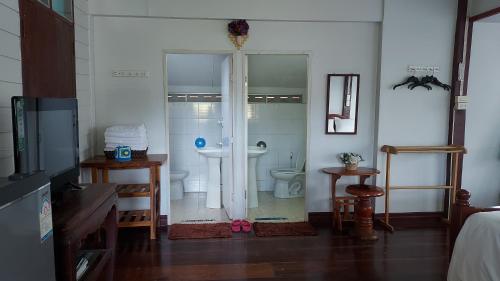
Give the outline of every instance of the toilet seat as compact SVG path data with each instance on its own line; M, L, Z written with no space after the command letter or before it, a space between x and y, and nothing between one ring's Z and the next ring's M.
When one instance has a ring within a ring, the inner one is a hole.
M294 177L298 175L305 175L305 172L300 171L295 169L271 169L270 173L274 178L278 178L283 179L287 178L292 179L292 177Z
M305 192L305 174L304 170L305 166L305 158L301 157L301 155L299 152L296 162L295 168L284 168L271 169L270 172L271 176L275 179L274 192L274 197L279 198L286 198L303 197Z
M277 173L281 173L286 174L288 173L291 174L304 173L300 170L294 169L271 169L271 172Z
M181 180L188 176L189 172L184 170L180 170L176 171L170 171L170 180L172 181Z

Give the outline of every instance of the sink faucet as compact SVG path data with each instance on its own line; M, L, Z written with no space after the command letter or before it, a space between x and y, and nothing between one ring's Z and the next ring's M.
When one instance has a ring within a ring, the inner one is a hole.
M218 147L222 147L223 145L223 143L222 142L218 142L217 145Z

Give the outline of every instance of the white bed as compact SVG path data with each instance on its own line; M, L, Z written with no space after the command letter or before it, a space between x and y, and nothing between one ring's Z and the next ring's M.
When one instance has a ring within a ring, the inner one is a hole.
M450 263L448 274L448 281L500 281L500 212L480 212L472 215L468 218L460 231L454 246L453 253Z

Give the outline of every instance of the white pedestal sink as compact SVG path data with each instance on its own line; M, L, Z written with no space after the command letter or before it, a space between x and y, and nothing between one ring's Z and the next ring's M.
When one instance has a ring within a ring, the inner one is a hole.
M221 148L211 147L206 147L208 148L197 149L198 153L208 158L208 184L207 191L206 208L221 208L221 173L220 168L221 158L224 157L223 153Z
M248 208L258 208L258 194L257 185L256 168L257 158L261 156L267 152L267 149L254 146L249 146L248 149Z

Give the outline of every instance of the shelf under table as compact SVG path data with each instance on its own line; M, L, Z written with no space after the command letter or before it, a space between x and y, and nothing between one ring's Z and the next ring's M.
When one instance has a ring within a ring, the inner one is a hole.
M132 227L149 226L152 224L151 215L151 211L149 210L136 210L132 211L120 211L119 214L119 227Z
M150 197L150 185L148 184L118 184L116 188L116 192L117 192L119 197L121 198L138 197ZM158 192L158 186L156 186L155 191L156 195Z

